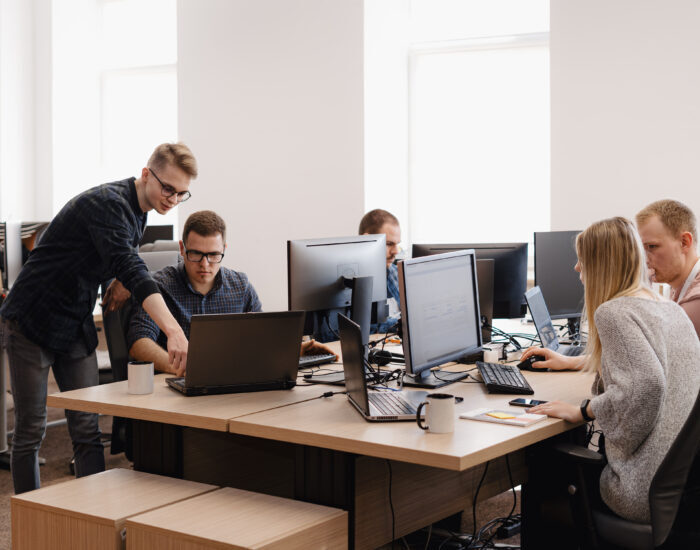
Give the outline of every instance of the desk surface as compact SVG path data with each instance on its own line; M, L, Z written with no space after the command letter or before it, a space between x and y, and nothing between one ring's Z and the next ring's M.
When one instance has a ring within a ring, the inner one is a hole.
M163 423L219 431L227 431L229 419L266 410L315 397L328 390L328 386L299 386L291 390L258 392L190 397L184 396L168 387L164 379L171 375L161 374L155 376L153 393L146 395L132 395L127 392L127 381L113 383L48 395L47 406L111 415Z
M567 430L571 425L557 419L548 419L528 428L457 419L454 433L437 435L423 432L412 422L371 423L365 421L343 395L312 400L326 391L340 388L322 385L298 386L292 390L193 397L182 396L166 386L164 379L167 375L157 375L154 393L149 395L132 395L127 393L127 381L49 395L47 402L49 406L93 412L264 438L455 470L463 470ZM592 376L575 372L524 373L535 391L534 397L548 400L559 398L576 404L589 394ZM457 382L440 390L463 396L465 401L457 406L457 413L484 406L506 407L511 395L487 394L482 384Z
M570 429L572 425L557 419L547 419L528 428L470 420L457 419L454 432L450 434L432 434L419 429L414 422L371 423L364 420L343 394L329 398L319 399L295 405L230 419L229 432L306 445L454 470L463 470ZM577 403L590 394L592 375L575 372L554 373L524 373L535 391L535 398L548 400L559 399ZM508 401L517 396L498 394L487 394L483 384L456 383L438 390L464 397L464 401L457 405L457 414L481 407L509 408Z

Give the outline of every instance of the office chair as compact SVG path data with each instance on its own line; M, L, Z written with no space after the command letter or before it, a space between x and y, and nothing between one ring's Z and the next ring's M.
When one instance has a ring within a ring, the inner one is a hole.
M179 251L179 241L173 240L174 241L164 240L157 240L152 243L143 244L139 248L139 252L171 251Z
M639 524L597 509L593 503L599 500L589 493L592 487L598 488L597 480L605 463L604 456L587 448L568 443L558 443L554 448L574 465L567 489L570 496L571 510L576 522L582 549L615 549L700 548L700 530L697 516L700 511L700 393L688 418L653 477L649 492L651 519L650 524ZM589 482L597 477L595 484Z

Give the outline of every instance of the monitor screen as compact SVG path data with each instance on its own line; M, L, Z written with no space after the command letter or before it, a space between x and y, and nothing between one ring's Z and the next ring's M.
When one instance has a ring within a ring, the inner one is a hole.
M399 263L399 283L403 329L403 344L407 373L415 376L434 367L480 351L482 343L475 254L471 249L407 260Z
M376 322L383 322L386 318L387 301L386 238L384 234L288 241L288 305L290 310L305 310L307 314L305 333L310 333L322 340L336 339L330 337L329 332L337 334L337 313L348 313L351 308L360 305L352 302L359 296L359 287L353 290L353 280L371 280L371 289L367 298L372 305L371 317ZM363 342L367 343L370 323L358 322L357 315L350 315L363 328Z
M534 233L535 251L535 285L539 286L552 319L573 318L580 317L583 306L584 294L584 289L578 274L574 269L577 259L575 248L575 240L580 231L557 231L553 232L538 232Z
M493 302L493 318L511 318L522 317L526 310L524 295L527 288L527 273L528 247L527 243L462 243L458 244L413 244L413 258L459 250L471 249L475 251L477 259L494 259Z

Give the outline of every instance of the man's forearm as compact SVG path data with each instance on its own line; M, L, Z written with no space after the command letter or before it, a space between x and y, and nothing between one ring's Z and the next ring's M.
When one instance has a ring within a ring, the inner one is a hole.
M134 342L130 350L130 355L138 361L152 361L154 364L154 368L158 371L169 373L173 372L169 364L168 352L161 347L155 342L148 338L142 338Z
M157 293L148 296L141 305L157 325L166 335L169 339L176 332L182 333L182 329L168 308L161 294Z

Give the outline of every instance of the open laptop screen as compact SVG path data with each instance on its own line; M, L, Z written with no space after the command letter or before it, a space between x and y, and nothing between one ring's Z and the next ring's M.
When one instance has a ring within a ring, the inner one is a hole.
M541 341L542 347L556 351L560 345L549 313L543 296L539 287L536 286L525 293L526 300L534 323Z

